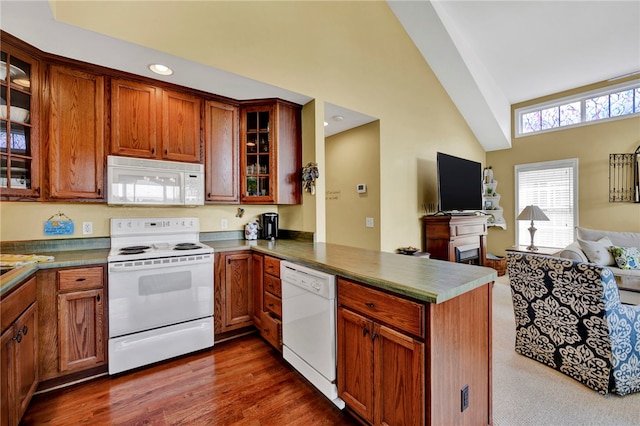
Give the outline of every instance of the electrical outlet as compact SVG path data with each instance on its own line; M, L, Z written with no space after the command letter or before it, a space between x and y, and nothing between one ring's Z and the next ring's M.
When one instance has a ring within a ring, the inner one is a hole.
M221 228L222 230L226 230L228 227L228 223L227 219L221 219Z
M368 217L366 217L365 226L369 228L373 228L374 226L374 218Z
M465 410L469 407L469 387L470 386L466 385L461 389L461 412Z
M91 222L84 222L83 221L82 226L83 235L92 235L93 233L93 223Z

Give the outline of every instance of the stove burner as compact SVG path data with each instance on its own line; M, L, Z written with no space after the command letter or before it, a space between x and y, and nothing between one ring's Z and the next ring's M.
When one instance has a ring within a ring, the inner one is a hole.
M121 250L119 254L124 255L132 255L145 253L145 250Z
M150 246L128 246L130 247L126 247L120 248L119 253L125 255L131 255L144 253L146 249L147 250L151 248Z
M179 243L175 245L174 250L190 250L202 248L201 246L194 243Z

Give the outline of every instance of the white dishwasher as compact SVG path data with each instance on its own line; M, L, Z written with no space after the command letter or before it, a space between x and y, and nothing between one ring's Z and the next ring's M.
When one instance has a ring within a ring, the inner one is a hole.
M336 381L336 276L285 261L281 261L282 296L283 357L322 393L341 409L346 405L338 396Z

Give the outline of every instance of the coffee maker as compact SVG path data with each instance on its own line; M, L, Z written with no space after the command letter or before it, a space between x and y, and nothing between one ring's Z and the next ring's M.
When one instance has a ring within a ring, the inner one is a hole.
M278 213L263 213L260 218L261 229L260 230L260 238L269 240L278 238Z

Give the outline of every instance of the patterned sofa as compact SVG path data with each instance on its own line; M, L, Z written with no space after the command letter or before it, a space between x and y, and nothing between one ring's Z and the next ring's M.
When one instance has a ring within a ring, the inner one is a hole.
M514 252L507 252L507 269L510 282L516 325L515 351L547 365L575 379L602 394L612 392L622 395L640 391L640 306L629 306L621 304L615 279L609 268L587 263L543 255Z

